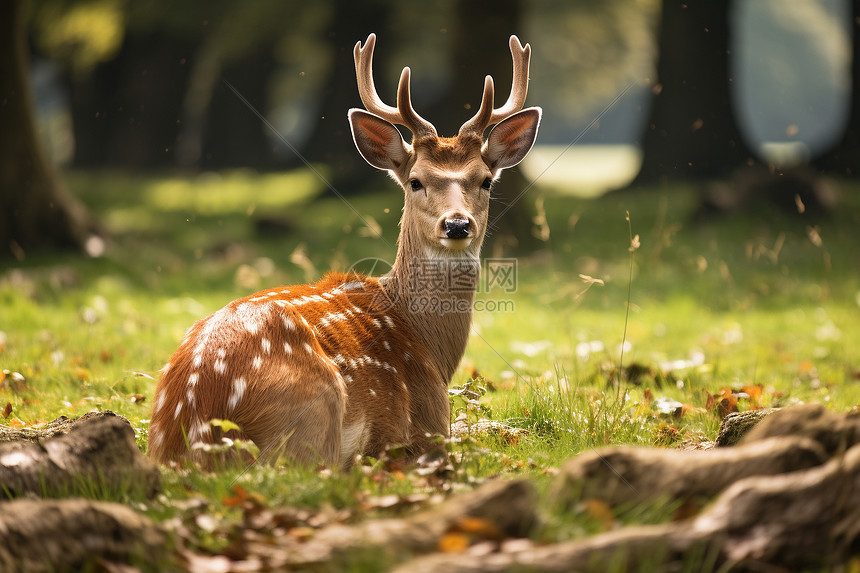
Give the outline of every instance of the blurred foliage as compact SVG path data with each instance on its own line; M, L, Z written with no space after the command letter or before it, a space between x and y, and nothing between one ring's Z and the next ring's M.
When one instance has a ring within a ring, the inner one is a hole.
M127 3L123 0L95 0L84 2L68 2L61 0L51 0L34 5L32 18L34 37L39 48L51 57L63 62L79 74L89 73L99 63L108 61L116 56L122 44L127 24Z
M560 0L550 0L540 4L540 8L528 11L528 36L534 44L540 42L540 49L533 53L533 82L538 85L551 83L553 88L542 90L542 104L551 106L568 121L573 122L592 115L601 109L629 84L642 84L647 78L652 77L656 58L656 22L660 7L659 0L618 0L614 1L586 0L575 2Z

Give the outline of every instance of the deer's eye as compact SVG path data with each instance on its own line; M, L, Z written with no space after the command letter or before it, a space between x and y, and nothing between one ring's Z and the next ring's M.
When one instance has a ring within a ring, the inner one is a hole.
M423 186L419 180L415 179L411 179L409 182L412 191L418 191L424 188L423 187Z
M491 178L485 178L481 186L482 188L486 190L490 190L492 185L492 181Z

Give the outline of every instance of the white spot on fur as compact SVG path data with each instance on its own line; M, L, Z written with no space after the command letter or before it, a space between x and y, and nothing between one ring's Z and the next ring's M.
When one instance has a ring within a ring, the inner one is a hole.
M194 358L192 364L194 368L198 368L201 366L202 362L202 355L198 354L194 356Z
M195 386L198 382L199 378L199 374L197 372L190 374L188 381L188 385L192 387Z
M329 300L335 297L334 296L331 292L326 292L321 295L321 296Z
M150 432L149 446L150 450L158 448L163 440L164 436L163 432ZM7 462L5 465L9 465Z
M252 334L256 334L262 325L262 319L269 313L269 303L263 304L258 304L242 303L236 307L235 312L237 317L241 322L246 331Z
M304 325L308 327L309 327L309 325L305 317L303 316L301 316L301 319Z
M262 360L261 356L257 355L259 356L255 356L252 362L252 365L254 369L258 370L261 368L262 364Z
M170 362L167 362L162 368L160 372L163 374L166 374L170 369L172 365Z
M165 393L161 392L156 396L153 409L153 413L154 413L161 409L164 403L165 397Z
M282 315L282 320L286 329L286 330L293 331L296 329L295 324L292 320L292 319L285 315Z
M227 365L225 361L219 358L215 363L214 366L215 371L220 374L223 374L226 370Z
M219 349L217 352L217 356L222 359L226 357L226 349L224 348L219 348Z
M391 347L388 341L387 340L382 342L385 349L390 351L391 349Z
M345 364L346 360L342 355L338 354L339 355L335 355L332 359L336 364L340 364L341 365Z
M292 348L290 344L286 342L284 344L284 350L287 355L292 354Z
M233 381L233 391L228 402L228 409L234 410L241 400L245 392L247 384L246 381L243 377L239 377Z
M261 343L262 348L265 353L270 353L271 345L270 341L266 338L262 338Z
M371 388L369 391L370 395L375 397L376 395L376 394L375 390Z
M354 369L357 368L358 364L358 362L354 359L350 358L349 361L350 366Z
M307 343L303 343L303 347L308 353L313 354L314 352L311 346Z
M373 323L376 327L381 329L382 327L382 323L376 318L375 317L372 321Z
M338 287L344 291L353 290L359 289L363 287L365 283L361 281L352 281L342 285Z
M404 358L406 361L410 361L412 357L412 355L408 352L404 352Z
M389 328L394 328L395 326L394 321L390 318L391 317L387 315L383 317L386 324Z
M344 375L343 378L345 382L350 383L353 381L353 377L350 375Z
M178 419L179 416L181 412L182 407L182 403L181 401L177 403L174 413L174 419Z
M186 399L189 405L189 407L193 408L194 406L195 401L195 397L192 386L187 389L186 395Z
M340 322L347 319L346 313L338 312L330 312L320 319L320 324L323 324L323 326L328 326L332 322Z
M287 289L283 289L285 290L279 290L280 294L288 294L291 292Z

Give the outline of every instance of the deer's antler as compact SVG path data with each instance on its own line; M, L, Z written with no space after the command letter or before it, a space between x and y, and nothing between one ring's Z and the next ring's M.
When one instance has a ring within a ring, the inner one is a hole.
M492 76L486 75L481 105L477 113L460 128L459 133L461 137L469 133L476 134L480 137L488 126L499 122L516 112L522 109L527 95L529 66L531 47L527 43L524 48L516 35L511 35L509 42L513 64L513 74L511 92L506 102L502 107L494 109L494 84Z
M411 104L410 87L410 67L405 67L402 72L398 87L396 108L385 104L378 95L373 81L372 64L376 36L372 32L368 37L363 47L360 41L355 45L354 56L358 86L361 99L367 110L392 123L403 125L413 133L414 138L429 136L438 136L435 127L416 113Z

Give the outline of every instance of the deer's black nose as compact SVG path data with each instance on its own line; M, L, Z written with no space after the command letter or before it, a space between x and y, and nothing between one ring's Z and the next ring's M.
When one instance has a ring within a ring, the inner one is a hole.
M447 238L452 239L460 239L468 237L470 223L468 219L453 218L451 219L445 219L444 224Z

